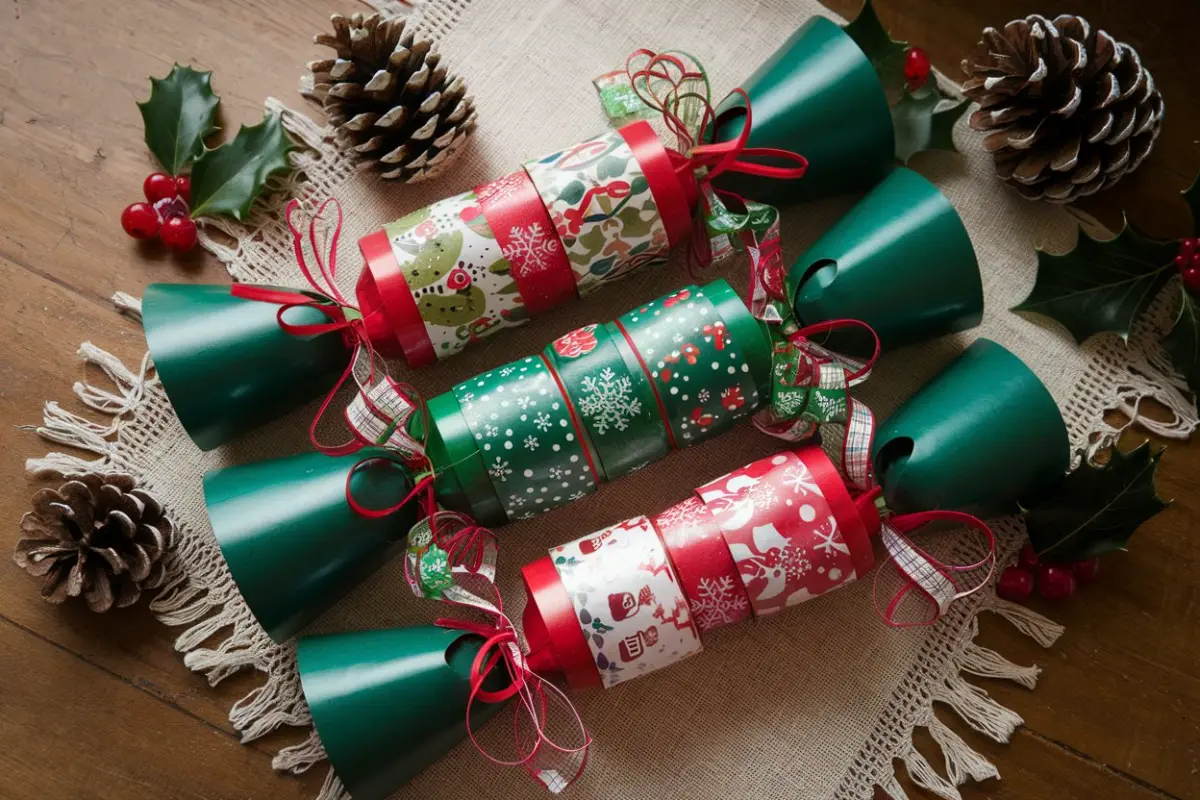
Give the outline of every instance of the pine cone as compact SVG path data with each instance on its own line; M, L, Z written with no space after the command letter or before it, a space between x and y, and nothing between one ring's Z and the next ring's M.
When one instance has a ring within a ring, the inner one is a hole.
M337 132L337 145L362 159L362 169L375 169L382 178L416 182L436 176L450 164L476 125L474 107L461 79L448 74L430 40L417 40L411 31L406 33L404 19L382 20L378 13L365 18L358 12L348 19L336 13L331 17L334 33L316 35L314 42L334 49L337 57L310 62L314 85L305 95L323 104Z
M170 547L173 529L160 504L137 486L132 476L117 474L66 474L67 481L58 490L42 489L33 496L33 510L24 515L19 526L25 537L18 541L13 561L34 576L45 576L41 594L49 603L60 604L68 597L83 596L92 610L99 612L136 603L142 590L161 587L165 576L164 555Z
M968 119L973 129L993 132L984 139L984 148L993 153L997 174L1028 198L1064 203L1111 186L1142 163L1159 134L1165 106L1152 77L1133 48L1115 40L1102 30L1093 30L1083 17L1060 15L1051 22L1037 14L1008 23L1002 31L986 27L974 53L961 64L968 76L962 91L982 107Z

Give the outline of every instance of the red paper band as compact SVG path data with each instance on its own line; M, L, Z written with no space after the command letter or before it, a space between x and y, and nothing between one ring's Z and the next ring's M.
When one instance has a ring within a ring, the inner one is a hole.
M523 615L523 628L530 650L530 667L535 673L557 671L563 674L572 688L602 687L602 681L575 614L574 607L550 557L546 556L523 567L522 574L529 599Z
M689 601L693 619L701 633L748 618L752 615L750 604L734 563L716 522L701 499L695 495L654 517L652 523L662 539L669 558L674 566L682 589Z
M511 265L510 275L529 314L534 315L577 297L574 273L550 216L533 182L523 168L507 176L475 188L475 192L487 222L501 250Z
M618 132L632 151L645 176L667 233L669 246L674 247L687 239L690 233L692 211L698 202L698 191L694 181L685 187L678 178L668 153L663 146L653 128L645 121L639 121L620 128Z
M836 466L820 446L810 445L796 450L795 455L806 465L830 506L841 531L843 539L849 548L856 575L863 576L874 566L874 556L868 529L859 506L851 496ZM878 529L878 513L876 509L874 519L874 526ZM872 497L870 508L875 509Z
M392 330L410 367L415 368L431 364L437 359L422 318L394 254L386 230L380 230L359 240L359 246L366 265L358 284L360 309L364 315L377 311L377 307L367 308L366 298L378 298L390 322Z

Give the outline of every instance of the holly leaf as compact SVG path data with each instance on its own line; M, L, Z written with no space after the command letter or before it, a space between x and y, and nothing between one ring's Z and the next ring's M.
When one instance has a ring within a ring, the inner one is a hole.
M1162 343L1176 370L1184 376L1191 391L1200 398L1200 323L1196 301L1186 289L1181 289L1181 307L1171 332L1163 338Z
M146 144L167 173L173 175L180 175L204 151L204 138L215 130L214 119L219 100L211 89L211 72L201 72L176 64L166 78L151 78L151 94L149 100L137 103L144 122Z
M1176 271L1172 262L1177 250L1177 243L1154 240L1139 234L1126 224L1118 236L1109 240L1096 240L1081 229L1076 247L1064 255L1055 255L1039 250L1037 275L1034 287L1024 301L1013 307L1012 311L1031 311L1048 316L1062 323L1080 343L1096 333L1113 332L1127 340L1133 324L1165 286Z
M1128 454L1114 448L1106 465L1094 466L1086 462L1063 480L1057 489L1042 503L1024 511L1030 541L1036 553L1050 561L1078 561L1125 548L1129 539L1139 526L1170 504L1157 496L1153 480L1165 447L1152 454L1148 440Z
M914 93L905 91L898 102L891 108L895 136L896 158L905 164L916 153L923 150L937 149L957 152L953 142L952 130L955 124L965 111L968 103L966 99L937 110L939 105L945 99L931 82Z
M277 115L268 115L260 124L250 127L243 125L234 139L215 149L206 149L192 167L191 182L192 217L226 215L240 221L245 220L254 201L262 191L268 177L292 169L287 156L294 146L286 134Z
M872 0L866 0L857 17L842 28L850 36L872 63L885 89L895 89L905 83L904 64L908 43L891 39L887 30L880 21L872 5Z

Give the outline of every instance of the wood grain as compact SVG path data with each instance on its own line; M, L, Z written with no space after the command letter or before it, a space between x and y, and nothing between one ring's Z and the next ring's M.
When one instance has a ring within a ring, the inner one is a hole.
M9 479L0 484L0 549L11 548L32 488L21 477L24 459L47 449L34 434L15 425L40 421L42 401L57 400L67 409L83 413L69 387L84 374L73 352L86 339L136 365L144 346L138 327L112 313L108 298L116 290L135 291L155 279L225 281L222 267L205 255L179 262L122 237L117 222L121 208L139 198L141 179L152 169L133 102L146 96L146 74L164 74L174 61L216 70L215 87L223 99L225 129L259 120L266 95L291 99L304 63L318 52L308 43L330 12L354 6L329 0L58 2L15 0L0 7L0 414L0 465ZM1060 645L1044 652L1000 620L984 619L982 641L1018 662L1044 664L1041 686L1033 693L1001 681L975 681L1028 720L1011 745L997 745L976 734L947 712L946 721L999 767L1004 779L962 789L966 798L1200 798L1200 609L1200 547L1193 532L1200 520L1200 448L1174 443L1163 464L1159 491L1177 502L1137 534L1130 553L1105 558L1102 579L1068 604L1042 609L1068 626ZM279 740L240 746L227 721L228 707L256 681L250 674L214 688L184 668L172 645L173 634L140 607L98 617L80 609L54 609L37 598L37 580L3 566L0 579L0 799L311 797L321 776L292 780L271 776L268 761ZM1111 228L1126 210L1137 224L1155 235L1176 236L1188 229L1189 215L1177 195L1200 169L1200 77L1191 43L1200 27L1200 9L1192 0L1094 3L1064 0L1047 13L1078 12L1137 48L1167 98L1165 132L1144 168L1118 187L1081 205ZM878 13L896 36L924 46L936 66L953 77L981 30L1035 10L1012 0L877 0ZM858 0L826 0L832 11L852 17ZM925 736L917 742L935 766L942 760ZM912 798L926 794L902 778Z

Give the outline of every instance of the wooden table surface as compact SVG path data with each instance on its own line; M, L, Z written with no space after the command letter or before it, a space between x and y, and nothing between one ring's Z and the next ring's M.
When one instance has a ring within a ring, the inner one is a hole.
M117 289L137 293L152 280L226 280L216 260L202 253L179 264L126 238L118 227L121 208L140 198L141 181L152 169L134 102L148 96L147 74L164 75L174 61L214 70L228 128L258 119L266 95L291 99L304 64L319 52L309 42L333 10L359 10L353 0L92 1L5 0L0 7L0 411L4 482L0 482L0 549L12 548L33 488L23 477L23 460L50 448L18 424L38 422L46 399L83 412L69 388L82 374L74 351L86 339L136 365L145 347L138 326L112 312L109 298ZM1130 552L1104 558L1102 579L1065 605L1039 608L1068 627L1059 644L1047 653L997 620L984 618L982 641L1019 663L1039 662L1046 668L1035 693L998 680L977 682L1028 721L1008 746L994 745L945 712L942 716L999 767L1003 780L963 787L966 798L1194 798L1200 795L1200 543L1194 532L1200 516L1200 447L1175 442L1163 461L1158 490L1176 503L1138 532ZM284 733L243 747L228 721L229 705L255 685L254 675L238 676L213 689L186 668L172 647L173 632L153 620L144 606L99 616L77 606L55 609L38 598L38 581L11 566L0 566L0 800L219 798L311 798L324 770L298 779L273 776L270 755L296 735ZM1168 109L1163 137L1141 170L1115 190L1086 202L1085 209L1112 226L1123 208L1150 234L1180 236L1190 221L1179 195L1200 167L1199 6L1195 0L1066 0L1046 12L1076 11L1138 49L1162 90ZM923 44L937 67L953 76L984 25L1000 25L1035 8L1012 0L878 0L879 13L896 37ZM858 0L829 0L833 11L853 16ZM930 742L917 737L933 764L943 763ZM913 798L926 794L907 782Z

